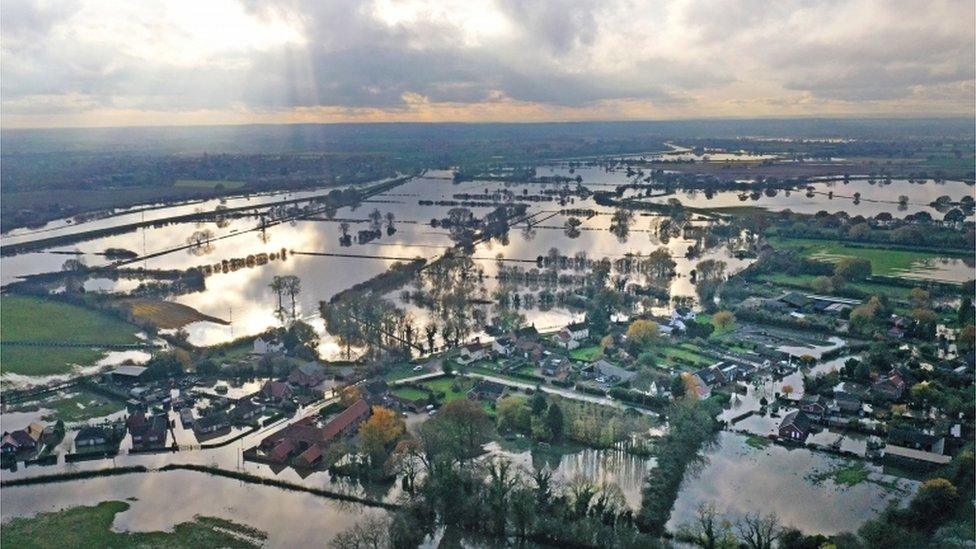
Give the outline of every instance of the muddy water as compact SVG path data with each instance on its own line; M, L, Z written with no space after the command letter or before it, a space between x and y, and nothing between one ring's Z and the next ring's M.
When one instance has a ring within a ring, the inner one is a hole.
M304 493L245 483L190 471L172 471L98 478L67 482L4 488L0 497L3 521L81 505L91 505L108 500L129 501L131 508L117 515L112 527L115 531L171 531L175 524L193 520L196 515L215 516L251 526L268 533L267 546L283 548L325 546L338 534L369 516L386 514L383 510L332 500Z

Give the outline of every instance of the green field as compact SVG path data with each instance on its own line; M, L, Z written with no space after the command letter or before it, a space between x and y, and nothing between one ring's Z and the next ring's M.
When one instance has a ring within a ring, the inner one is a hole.
M264 532L223 519L210 517L197 517L191 522L186 522L175 525L171 532L116 532L111 530L116 514L129 510L129 503L118 501L106 501L90 507L77 507L27 518L16 518L5 524L0 533L0 545L7 547L29 548L54 547L217 547L240 548L260 547L267 537Z
M447 377L425 382L422 385L434 391L444 392L445 396L443 403L444 404L460 398L466 398L467 393L475 383L472 380L464 378L451 378ZM455 383L456 380L459 386L458 392L452 389Z
M222 185L224 189L238 189L243 187L248 183L241 181L207 180L201 180L194 179L190 180L176 180L173 185L176 187L189 188L214 189Z
M602 354L602 347L598 345L597 346L583 347L572 350L569 354L572 359L577 361L590 362L596 360L596 358Z
M872 265L872 274L887 276L903 276L907 272L926 269L923 264L926 260L942 259L947 256L936 253L867 247L845 244L839 241L773 237L769 242L776 248L789 248L798 250L804 255L812 259L834 262L846 257L867 259Z
M137 327L96 311L65 303L28 296L0 296L0 342L18 341L74 342L111 344L138 342ZM28 375L51 375L71 372L71 364L88 365L94 363L103 355L103 351L84 348L58 347L28 347L0 345L0 367L4 373L14 373Z
M82 391L65 398L43 403L42 406L52 410L53 414L44 416L44 421L55 421L59 419L67 423L81 422L90 419L103 417L119 411L123 408L123 403L86 391Z
M417 372L413 371L414 365L408 363L400 365L394 367L383 376L388 381L394 381L423 374L428 372L423 371Z
M912 288L908 287L866 282L847 282L844 287L860 290L870 295L878 294L885 295L892 299L899 300L907 300ZM783 273L778 273L774 274L766 274L758 276L756 280L767 281L777 284L781 284L802 286L809 289L811 282L817 277L814 275L791 275Z
M698 353L696 349L690 344L683 343L679 345L655 345L651 351L655 356L661 365L667 365L680 370L686 370L695 369L713 364L715 361Z

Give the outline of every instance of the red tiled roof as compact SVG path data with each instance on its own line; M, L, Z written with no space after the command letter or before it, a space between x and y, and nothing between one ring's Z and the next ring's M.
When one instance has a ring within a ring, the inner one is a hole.
M335 438L351 424L369 415L371 409L364 399L360 399L342 412L326 425L323 430L325 439L330 440Z
M300 465L310 466L323 455L321 447L318 445L312 445L301 454L297 459Z
M290 440L282 440L274 447L270 454L270 458L273 460L283 462L293 450L296 444Z

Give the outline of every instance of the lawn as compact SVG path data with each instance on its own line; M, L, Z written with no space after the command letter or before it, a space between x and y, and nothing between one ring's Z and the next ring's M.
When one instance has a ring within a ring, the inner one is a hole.
M9 295L0 297L0 341L18 341L69 342L110 344L138 342L137 327L97 311L70 304L28 296ZM103 351L84 348L56 347L21 347L0 345L0 362L3 372L30 375L51 375L71 372L71 364L88 365L93 363L103 356Z
M191 522L186 522L175 525L171 532L116 532L111 529L116 515L129 509L129 503L118 501L106 501L90 507L75 507L60 511L29 517L16 518L5 524L0 533L0 546L25 548L32 547L223 547L242 548L259 547L268 539L264 532L228 520L210 517L197 517Z
M434 391L444 392L445 396L442 404L446 404L454 400L461 398L466 398L467 393L474 384L472 380L464 378L441 378L435 380L424 382L422 385ZM456 381L460 387L458 391L452 390Z
M656 347L654 350L655 355L660 359L679 369L685 369L689 366L693 368L708 366L716 361L699 354L696 351L691 345L686 344L682 344L677 346L671 345Z
M944 258L942 254L934 253L866 247L851 245L838 241L775 237L770 239L772 245L777 248L791 248L799 250L808 258L834 262L846 257L866 259L871 262L873 274L887 276L901 276L913 270L924 269L923 261Z
M596 360L602 353L602 347L598 345L597 346L583 347L572 350L569 354L572 359L577 361L590 362Z
M215 189L219 186L221 186L225 189L238 189L243 187L248 183L240 181L208 180L191 179L187 180L177 180L173 183L174 187L205 189Z
M132 315L140 319L150 322L160 329L177 329L194 322L203 321L208 321L226 325L230 324L225 320L203 314L191 307L179 303L141 298L123 300L121 304L130 311Z
M53 410L53 414L44 416L44 421L55 421L59 419L67 423L73 423L106 416L119 411L123 408L123 403L86 391L82 391L65 398L43 403L42 407Z

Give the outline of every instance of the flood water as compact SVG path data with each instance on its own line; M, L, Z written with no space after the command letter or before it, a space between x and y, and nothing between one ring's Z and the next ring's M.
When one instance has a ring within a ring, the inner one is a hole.
M876 516L891 502L909 498L919 486L917 482L883 474L881 468L866 463L871 473L868 481L849 487L835 485L831 479L815 482L808 477L847 464L843 459L801 448L789 449L774 444L758 450L746 444L744 436L722 431L714 446L704 454L708 462L699 471L685 476L667 528L672 531L680 525L695 520L699 504L713 503L718 513L734 519L749 513L775 513L783 525L795 527L808 534L833 534L846 531L855 531L864 522ZM879 483L896 485L898 490L883 486Z
M171 531L175 524L194 520L195 515L219 517L257 528L268 534L267 546L283 548L325 546L339 533L353 526L368 516L386 514L384 510L329 499L305 493L246 483L191 471L168 471L97 478L75 481L4 488L0 496L3 521L81 505L90 506L102 501L129 501L130 509L117 515L112 527L115 531Z

